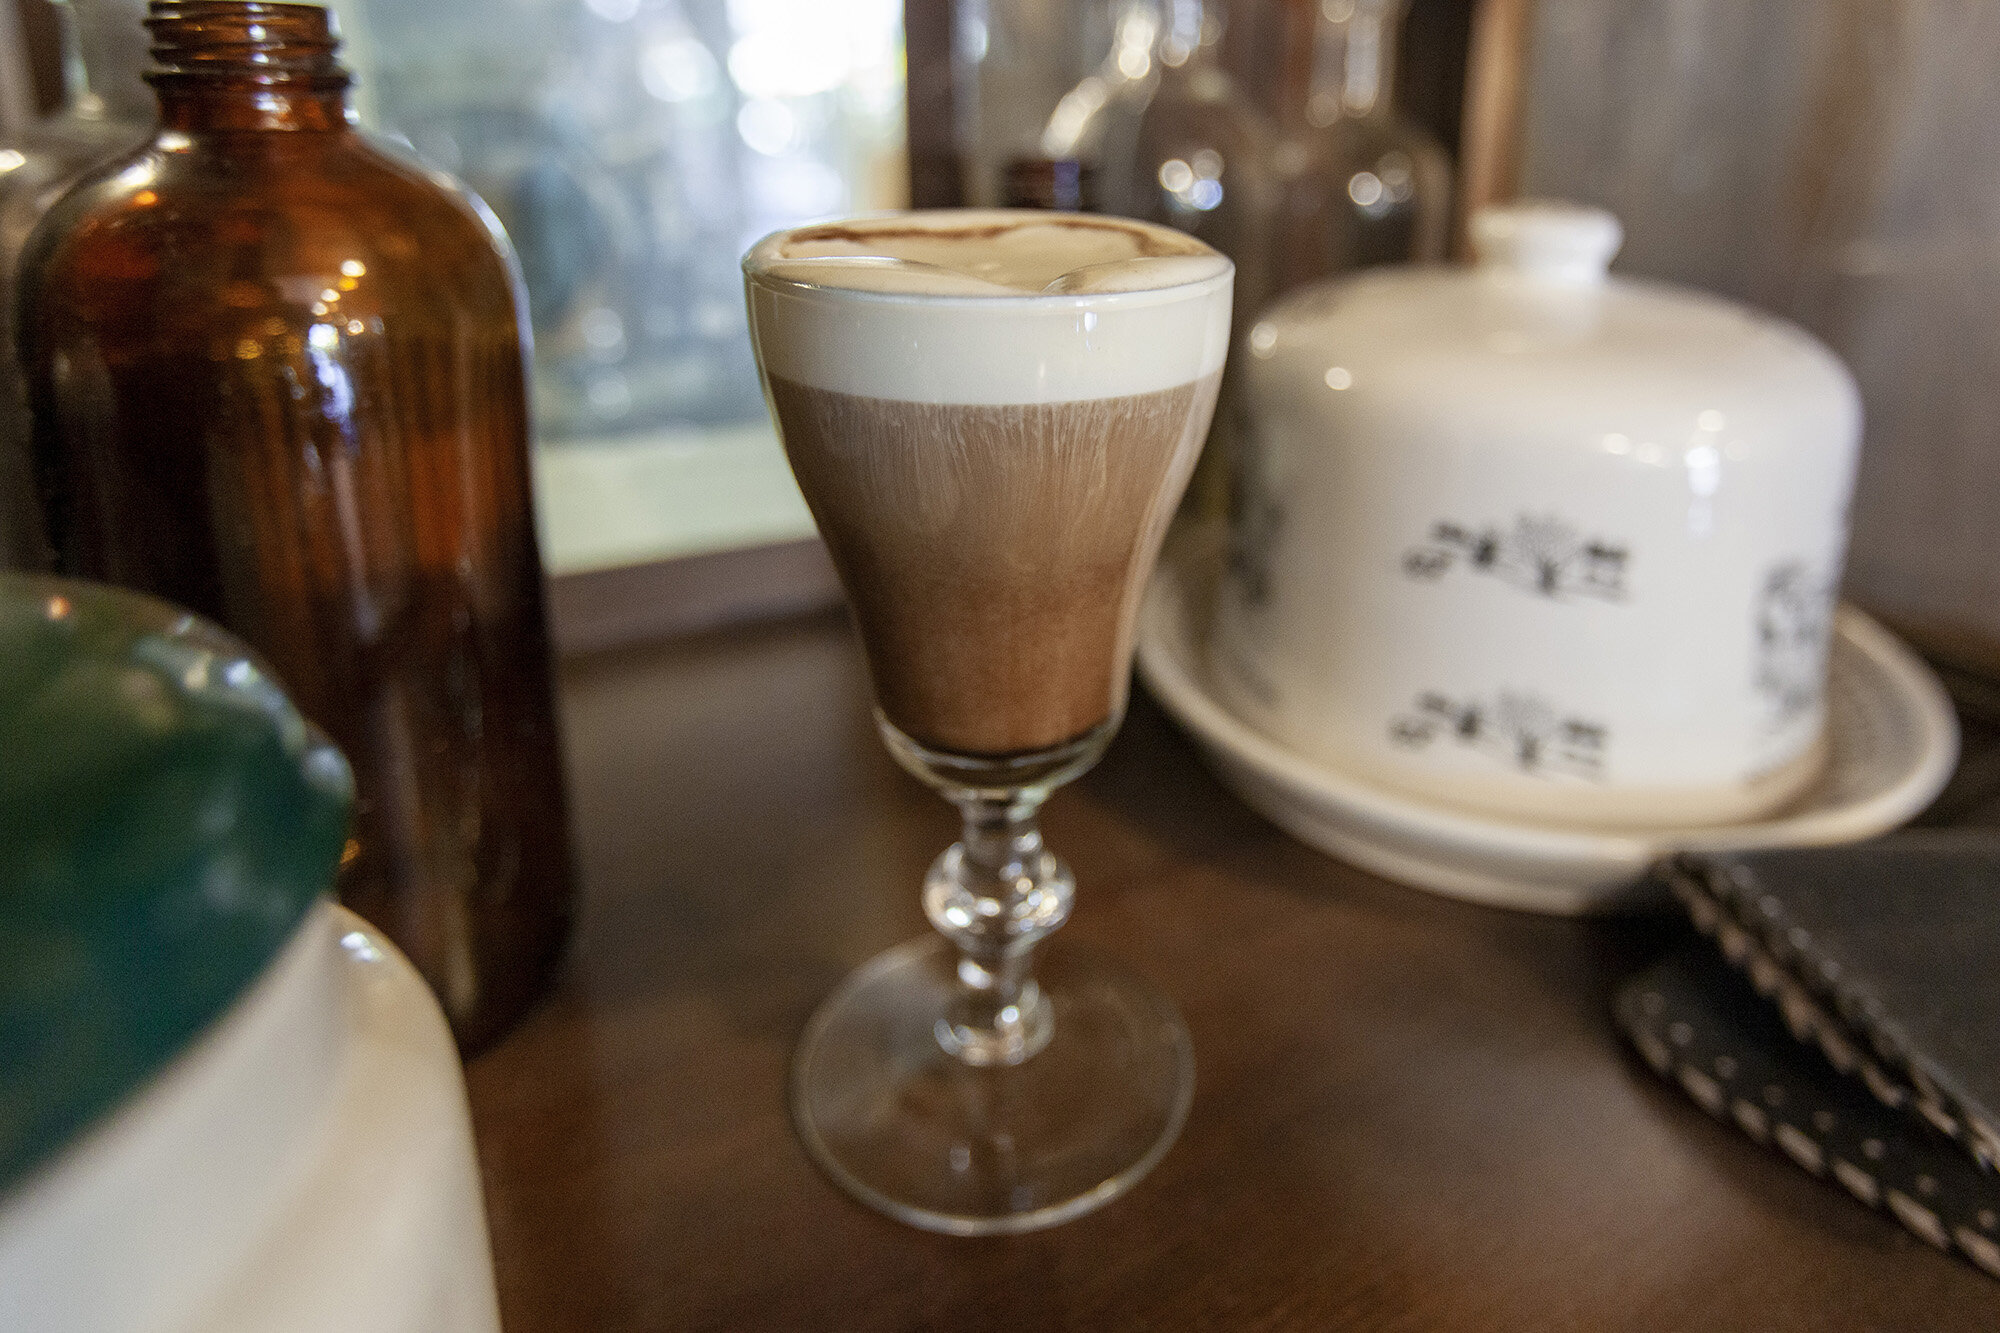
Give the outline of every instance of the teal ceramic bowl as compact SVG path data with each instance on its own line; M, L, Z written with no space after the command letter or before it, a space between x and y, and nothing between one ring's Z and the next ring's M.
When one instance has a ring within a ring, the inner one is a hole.
M0 1024L0 1197L143 1086L200 1036L262 974L334 879L346 835L353 789L347 765L334 747L300 717L272 676L243 645L207 623L154 599L100 585L0 574Z

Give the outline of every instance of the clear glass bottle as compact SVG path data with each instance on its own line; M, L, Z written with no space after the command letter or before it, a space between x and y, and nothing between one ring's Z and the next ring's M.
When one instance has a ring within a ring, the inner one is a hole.
M46 209L88 169L127 150L144 138L153 117L152 97L139 76L143 65L143 0L54 0L63 46L64 103L60 110L0 144L0 567L39 569L49 560L33 495L26 393L14 349L15 277L23 245Z
M1408 0L1319 0L1313 17L1311 75L1306 99L1284 118L1272 162L1277 201L1265 284L1271 297L1310 281L1371 265L1442 260L1447 240L1450 167L1444 151L1421 129L1397 115L1392 101L1396 35Z
M529 480L524 308L518 278L493 215L446 179L374 150L352 128L330 15L318 6L237 0L155 0L149 11L162 127L146 144L79 184L50 210L30 240L21 268L22 345L48 529L64 571L141 588L229 626L270 660L301 709L339 742L356 772L357 807L340 879L343 899L388 932L427 976L468 1049L497 1036L533 999L566 934L572 904L563 794Z
M1118 8L1112 47L1102 67L1062 98L1043 133L1043 154L1050 159L1076 158L1095 168L1097 211L1165 223L1198 236L1230 257L1239 266L1235 307L1239 314L1257 309L1264 295L1260 287L1272 200L1268 167L1275 133L1268 120L1222 65L1220 47L1225 15L1217 0L1127 0Z
M1110 51L1098 71L1080 82L1060 101L1043 134L1043 154L1050 159L1076 158L1094 170L1094 211L1156 221L1196 235L1236 262L1232 337L1241 340L1253 314L1265 304L1274 195L1269 167L1276 133L1268 118L1223 66L1220 52L1226 14L1218 0L1117 0ZM1184 512L1213 513L1225 507L1241 407L1236 366L1240 358L1231 358L1200 464L1183 503Z
M1072 0L961 0L953 6L953 74L956 130L966 203L974 207L1015 206L1081 209L1094 202L1094 175L1074 158L1045 158L1041 141L1052 110L1084 71L1085 53L1104 42L1103 26L1110 14L1102 4L1079 4Z

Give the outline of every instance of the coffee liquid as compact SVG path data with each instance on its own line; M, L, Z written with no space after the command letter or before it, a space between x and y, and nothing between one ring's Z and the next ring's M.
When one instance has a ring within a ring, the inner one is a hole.
M1045 750L1086 733L1122 712L1138 602L1165 530L1193 467L1213 406L1219 374L1158 392L1080 401L1013 405L920 403L851 395L770 376L768 383L790 461L846 587L867 652L880 709L895 726L927 747L960 754L998 755Z

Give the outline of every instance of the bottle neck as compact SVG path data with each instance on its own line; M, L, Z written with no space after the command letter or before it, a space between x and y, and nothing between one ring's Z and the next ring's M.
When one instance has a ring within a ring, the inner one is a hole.
M346 130L353 122L344 90L327 92L284 88L226 86L170 87L155 81L162 129L187 133L245 130L327 132Z
M338 131L352 123L345 96L350 77L337 60L338 38L328 12L316 6L260 0L153 0L146 24L153 37L154 68L145 76L158 97L163 129L185 132L229 130Z
M1387 115L1391 107L1396 32L1404 0L1320 0L1315 13L1312 68L1305 111L1308 122L1322 128L1340 119Z

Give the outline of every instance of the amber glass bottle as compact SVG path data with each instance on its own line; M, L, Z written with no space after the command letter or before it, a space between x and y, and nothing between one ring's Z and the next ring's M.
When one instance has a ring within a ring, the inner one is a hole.
M355 768L359 797L341 885L344 900L391 934L429 978L468 1049L493 1038L530 1002L567 932L571 901L564 806L529 484L522 292L495 220L454 184L372 149L350 126L332 22L317 6L226 0L156 1L149 7L161 125L148 144L90 176L51 210L27 245L19 310L46 524L64 569L156 593L225 623L267 655L303 711L335 736Z

